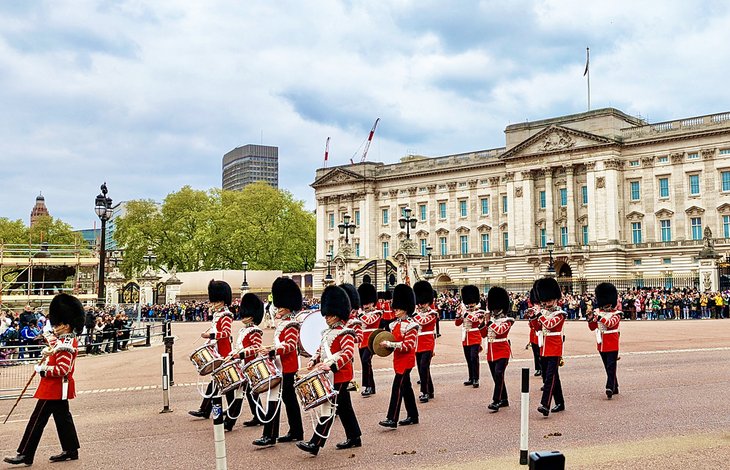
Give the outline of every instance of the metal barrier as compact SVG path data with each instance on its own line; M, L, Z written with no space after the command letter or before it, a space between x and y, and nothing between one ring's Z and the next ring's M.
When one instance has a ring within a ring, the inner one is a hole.
M15 399L22 390L28 379L34 371L34 366L38 363L39 359L35 358L27 358L21 359L17 359L18 351L19 347L0 347L0 352L8 354L8 358L4 359L0 359L0 400L7 399ZM26 392L25 397L31 397L38 385L39 379L36 375ZM9 358L14 356L16 358Z

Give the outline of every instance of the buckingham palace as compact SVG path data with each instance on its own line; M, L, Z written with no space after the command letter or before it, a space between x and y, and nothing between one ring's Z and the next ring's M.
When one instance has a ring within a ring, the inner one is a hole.
M397 282L427 277L439 288L473 283L481 287L501 285L514 289L528 288L535 278L553 272L568 289L584 290L607 278L626 286L700 287L716 289L721 279L702 270L715 269L730 247L730 112L651 123L609 107L577 114L506 126L504 147L437 157L409 155L394 164L370 162L318 169L313 183L317 204L317 265L314 278L322 282L360 282L368 278L382 290Z

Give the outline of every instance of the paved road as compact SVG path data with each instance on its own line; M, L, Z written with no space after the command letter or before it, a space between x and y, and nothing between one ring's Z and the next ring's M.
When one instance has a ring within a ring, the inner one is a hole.
M530 450L560 450L567 456L568 468L605 469L726 468L730 457L730 419L727 408L730 379L730 346L727 341L730 322L721 320L698 321L627 322L622 325L622 357L618 365L621 394L608 402L603 392L605 376L589 330L583 321L567 324L566 365L561 369L568 410L545 419L535 411L539 397L539 378L531 379ZM333 444L345 439L340 424L336 423L329 443L315 460L288 443L261 450L251 445L261 430L239 427L226 435L229 468L322 468L365 467L518 468L520 407L519 384L520 368L531 366L530 353L523 348L527 341L527 323L518 322L511 333L514 355L506 374L511 407L493 415L485 408L491 395L491 380L483 363L481 389L463 387L466 372L458 329L444 321L434 361L435 400L420 406L421 424L387 431L376 424L385 417L392 375L388 358L375 362L378 394L370 398L354 398L355 409L363 431L365 447L351 451L336 451ZM196 337L207 324L175 324L175 383L171 395L173 413L161 414L160 359L163 347L141 348L106 356L80 358L77 367L78 396L71 404L82 444L81 461L55 464L52 468L157 469L214 469L212 422L191 418L186 411L198 407L197 376L187 357L196 345ZM35 400L23 400L8 424L0 427L0 453L13 454ZM50 468L45 459L59 449L53 424L48 425L33 467ZM0 401L0 416L7 412L12 402ZM305 432L310 436L312 427L305 415ZM283 418L282 433L287 429Z

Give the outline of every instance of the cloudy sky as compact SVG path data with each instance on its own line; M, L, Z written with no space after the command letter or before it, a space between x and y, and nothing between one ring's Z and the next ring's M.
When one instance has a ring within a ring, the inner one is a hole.
M586 110L585 49L591 47L592 108L612 106L655 122L730 110L730 47L728 43L730 3L723 1L611 1L323 0L153 0L1 0L0 15L0 217L27 220L36 195L42 191L51 213L82 229L94 224L93 202L102 182L107 181L114 202L145 197L159 200L187 183L202 190L221 185L221 155L240 145L256 142L280 147L280 185L314 208L313 190L309 186L322 163L326 138L331 136L330 165L345 164L357 153L377 117L382 118L367 160L394 162L409 153L435 156L504 146L505 125Z

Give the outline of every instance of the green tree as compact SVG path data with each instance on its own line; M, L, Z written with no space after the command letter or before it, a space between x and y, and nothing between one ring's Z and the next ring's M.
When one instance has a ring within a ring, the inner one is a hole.
M32 227L27 227L22 220L18 220L12 221L6 218L0 218L0 240L6 244L39 244L43 242L60 245L73 245L81 242L81 237L73 231L71 226L67 223L50 216L41 216L36 221Z
M23 221L19 219L14 221L6 218L0 218L0 241L5 244L26 244L29 242L28 235L28 230Z

